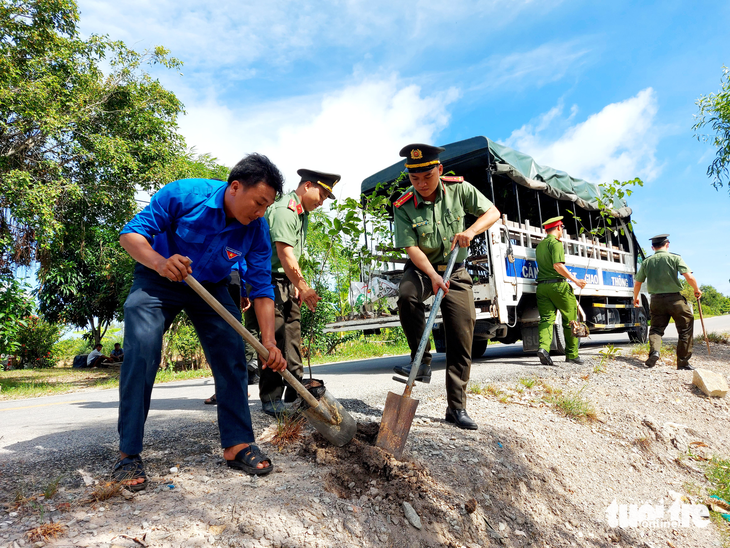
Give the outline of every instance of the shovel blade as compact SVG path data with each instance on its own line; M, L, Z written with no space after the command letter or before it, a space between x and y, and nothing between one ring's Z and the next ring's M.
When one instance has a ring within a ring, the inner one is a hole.
M380 427L376 443L377 446L392 454L397 458L401 457L415 414L419 400L389 392L387 396Z
M313 427L326 439L331 443L337 447L342 447L351 441L354 437L357 431L357 424L355 420L329 392L325 391L316 408L309 408L302 411L302 413Z

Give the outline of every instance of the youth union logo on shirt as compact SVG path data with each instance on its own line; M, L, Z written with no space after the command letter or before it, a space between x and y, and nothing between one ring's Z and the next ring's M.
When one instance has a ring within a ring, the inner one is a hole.
M229 247L226 247L225 251L229 260L232 260L238 257L242 254L240 251L233 249Z

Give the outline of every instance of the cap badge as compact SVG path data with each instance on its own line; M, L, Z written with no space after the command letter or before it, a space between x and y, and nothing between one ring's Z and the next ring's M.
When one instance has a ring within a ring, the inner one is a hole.
M423 154L421 150L419 149L413 149L411 152L411 159L416 160L422 159L423 158Z

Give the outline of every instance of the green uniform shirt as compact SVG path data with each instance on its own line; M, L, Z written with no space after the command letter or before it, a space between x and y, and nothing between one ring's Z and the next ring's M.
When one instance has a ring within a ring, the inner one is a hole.
M480 216L493 206L492 202L473 186L459 178L442 178L437 190L434 202L427 202L411 187L394 203L395 247L400 248L417 246L422 250L432 264L445 264L448 260L453 236L465 230L465 213ZM457 256L457 263L464 261L468 255L469 249L461 248ZM457 180L449 183L448 179Z
M285 273L276 249L276 241L292 246L294 255L298 262L302 254L308 226L308 213L304 211L299 198L294 190L288 194L284 195L267 209L265 217L269 225L272 249L272 255L271 264L273 273Z
M536 258L538 269L537 281L561 278L565 278L555 270L554 264L559 263L565 263L565 257L563 244L550 233L546 238L541 241L536 248Z
M663 250L658 250L655 254L644 260L638 272L635 277L635 281L642 282L648 280L647 287L649 294L676 293L682 291L682 286L677 274L684 274L691 271L681 257L682 256Z

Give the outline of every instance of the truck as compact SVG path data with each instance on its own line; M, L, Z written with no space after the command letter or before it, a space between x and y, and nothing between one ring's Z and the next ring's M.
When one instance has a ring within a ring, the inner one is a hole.
M541 223L552 217L563 216L566 266L577 278L587 280L588 284L582 291L575 288L580 317L592 333L627 333L631 342L645 343L648 335L648 299L645 291L640 294L641 305L635 307L633 301L634 276L645 257L630 224L632 211L624 200L613 200L607 210L601 187L558 170L537 164L533 158L482 136L445 145L440 158L446 173L462 176L488 198L501 211L501 219L485 232L473 239L465 266L472 277L476 320L472 352L474 358L483 355L490 340L510 344L521 340L525 352L537 352L539 315L536 302L537 272L535 248L546 236ZM400 325L397 313L397 294L385 298L386 314L366 313L326 324L325 331L331 333L358 330L367 332ZM366 178L360 187L363 197L396 185L392 198L396 199L410 184L401 161ZM362 283L384 280L391 287L397 287L407 256L403 252L400 258L390 257L380 270L362 273ZM564 354L565 342L559 312L555 322L552 352ZM436 352L445 352L445 337L443 325L438 315L433 333ZM611 217L611 224L606 223L606 211ZM466 227L476 219L467 217ZM604 216L598 203L604 202Z

